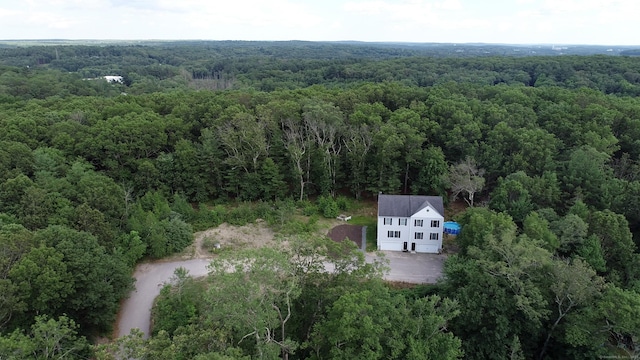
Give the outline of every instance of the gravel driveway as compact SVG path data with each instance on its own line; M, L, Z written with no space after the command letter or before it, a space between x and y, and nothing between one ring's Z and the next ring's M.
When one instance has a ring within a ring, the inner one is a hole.
M134 273L134 278L136 279L135 288L131 293L129 298L124 301L121 307L116 327L118 331L118 337L129 334L131 329L138 328L145 334L146 339L150 328L151 309L155 298L159 295L164 283L170 280L176 268L183 267L188 270L190 275L197 277L206 275L208 272L209 259L194 259L189 260L170 262L145 263L139 265Z
M206 275L208 271L208 265L211 259L194 259L170 262L145 263L138 266L133 274L136 280L135 289L123 303L121 308L116 327L118 331L118 337L129 334L131 329L138 328L148 337L150 326L151 310L154 299L158 296L163 285L170 280L176 268L183 267L188 270L190 275L197 277ZM447 255L429 254L418 254L384 251L385 257L389 260L390 272L384 276L385 280L412 283L435 283L442 274L442 268ZM375 254L366 254L367 261L371 262L375 258Z

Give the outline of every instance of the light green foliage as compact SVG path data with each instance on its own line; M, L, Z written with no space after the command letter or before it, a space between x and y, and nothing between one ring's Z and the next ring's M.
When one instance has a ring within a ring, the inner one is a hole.
M559 242L559 246L558 250L561 254L566 255L574 253L577 247L582 245L588 233L588 224L581 218L573 214L567 214L567 215L551 223L551 230L557 235Z
M512 219L507 214L501 213L496 213L486 208L469 208L458 220L462 226L462 230L461 234L457 236L456 241L461 248L461 252L464 253L472 246L482 248L489 236L500 239L505 236L514 237L516 233L517 228Z
M256 253L229 253L211 263L210 284L203 313L208 324L230 330L236 335L235 340L243 347L248 346L249 353L259 357L275 357L279 352L292 353L299 345L286 335L286 327L291 315L291 304L300 294L300 284L287 254L273 249L265 248ZM236 299L242 299L241 303Z
M185 358L225 356L240 358L245 356L271 358L300 358L310 354L310 348L300 348L301 344L310 338L300 338L302 334L311 335L313 326L327 307L348 289L355 286L366 287L369 280L380 275L380 264L367 264L363 255L348 242L336 243L326 238L310 235L302 237L289 237L285 239L288 245L278 249L265 248L223 253L212 262L210 275L206 282L198 283L189 278L185 271L176 272L171 286L162 290L162 296L154 310L157 334L144 344L133 341L132 350L153 358ZM459 342L449 333L443 343L446 348L451 344L455 347ZM442 312L454 315L445 304ZM320 298L316 297L318 291L322 294ZM336 270L327 273L327 268ZM311 304L306 302L315 299Z
M469 256L476 259L479 265L492 276L506 282L513 297L516 307L527 319L535 324L540 322L547 314L545 307L543 294L537 283L544 270L549 264L551 254L536 243L524 237L518 239L510 234L503 234L499 239L490 235L485 238L486 242L478 247L468 249Z
M566 316L580 307L587 306L593 303L595 299L599 297L604 286L604 279L596 275L595 271L582 261L577 259L570 262L559 260L555 261L552 268L552 277L550 289L553 295L555 308L554 315L549 319L552 321L545 341L541 348L539 358L542 359L547 351L549 343L554 331Z
M54 359L86 359L90 354L90 346L87 340L83 337L78 335L78 325L71 319L65 316L61 316L56 319L45 316L37 316L34 323L31 327L30 332L26 335L17 330L6 336L0 337L0 357L10 359L20 360L33 359L37 360Z
M332 219L336 218L339 214L340 210L336 201L332 197L328 196L320 196L317 201L317 205L320 212L324 217Z
M542 283L547 279L548 268L551 264L552 254L541 247L542 243L523 235L517 239L513 222L505 214L497 214L482 208L468 209L461 220L463 227L464 251L459 255L449 258L445 265L445 278L443 295L458 301L460 305L460 316L452 320L449 328L458 336L463 339L462 346L466 357L473 359L497 359L506 358L512 349L505 345L503 340L518 337L524 353L530 353L535 346L542 331L541 327L551 312L548 308L547 285Z
M583 146L573 151L568 162L566 163L563 180L566 187L566 191L575 196L582 197L587 204L602 208L606 206L611 200L610 195L606 192L602 191L607 182L611 177L611 169L604 165L609 160L609 156L594 149L588 146Z
M124 234L119 237L118 242L118 251L122 256L123 261L131 267L133 267L136 263L139 260L143 257L146 252L147 244L143 242L140 236L136 231L132 230L128 234Z
M577 247L576 254L580 257L587 263L595 270L600 273L605 273L607 269L606 268L606 261L603 255L603 252L601 244L597 236L593 235L589 235L584 241L581 245Z
M560 244L557 236L550 229L550 222L540 216L538 212L532 212L523 220L523 232L530 239L541 241L544 247L551 252L555 252Z

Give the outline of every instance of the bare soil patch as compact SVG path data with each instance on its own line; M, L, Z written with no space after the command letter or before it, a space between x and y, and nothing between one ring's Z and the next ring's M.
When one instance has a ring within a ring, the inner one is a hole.
M231 249L248 248L256 248L274 245L274 232L262 220L242 226L236 226L223 223L217 227L205 230L194 234L194 242L178 257L182 259L205 258L210 258L218 251L223 251Z
M362 226L354 225L338 225L330 230L327 235L328 237L337 242L341 242L348 238L350 240L356 243L359 249L362 247Z

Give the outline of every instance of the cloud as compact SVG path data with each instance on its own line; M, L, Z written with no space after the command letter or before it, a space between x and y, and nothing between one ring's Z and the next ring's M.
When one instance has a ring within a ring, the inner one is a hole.
M318 24L322 20L303 4L286 0L275 0L268 2L256 0L240 0L220 2L195 0L170 1L166 0L155 1L139 0L131 3L121 0L111 0L112 4L138 12L151 12L155 16L171 17L170 21L186 26L204 29L211 29L226 25L241 25L251 27L282 27L286 28L307 27Z
M19 11L14 10L5 8L0 8L0 18L5 17L12 17L17 16L21 14L21 12Z
M65 17L54 13L44 12L36 12L28 15L27 21L34 24L42 25L48 28L55 29L67 29L72 27L80 22L76 19Z
M454 11L460 10L464 9L462 3L458 0L445 0L440 3L436 3L436 7L440 9Z

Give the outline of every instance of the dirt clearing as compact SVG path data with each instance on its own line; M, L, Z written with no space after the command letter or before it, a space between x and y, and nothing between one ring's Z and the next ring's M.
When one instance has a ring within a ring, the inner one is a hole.
M224 223L215 228L208 229L194 234L194 243L188 247L178 257L172 257L172 260L179 259L210 258L218 251L224 251L229 249L252 248L271 246L275 245L274 238L274 231L267 226L262 220L242 226L235 226Z

